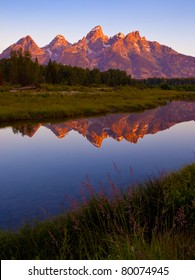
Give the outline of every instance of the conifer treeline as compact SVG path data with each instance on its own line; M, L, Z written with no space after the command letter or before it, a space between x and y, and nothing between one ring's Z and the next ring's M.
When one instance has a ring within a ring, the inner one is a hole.
M169 89L173 86L186 86L195 85L195 78L181 79L150 78L146 79L138 80L133 79L124 71L116 69L110 69L106 71L102 72L98 69L91 70L87 68L86 69L64 65L55 62L50 60L47 65L40 65L37 59L34 61L32 61L30 53L27 51L17 50L19 51L12 51L9 59L4 59L0 60L0 84L3 84L4 82L9 83L12 85L18 85L25 86L38 84L43 83L55 84L74 85L82 85L86 86L93 85L104 84L110 86L118 86L125 85L145 87L156 86L160 86L164 89Z
M115 70L111 69L105 72L101 72L97 69L90 70L77 67L72 67L67 65L63 65L50 60L47 65L40 65L37 60L33 61L31 59L31 55L27 50L23 53L20 49L19 51L12 51L9 59L4 59L0 60L0 83L1 85L4 81L13 85L20 85L25 86L34 84L45 83L54 84L77 85L105 84L110 86L130 84L132 80L130 76L127 75L125 71Z

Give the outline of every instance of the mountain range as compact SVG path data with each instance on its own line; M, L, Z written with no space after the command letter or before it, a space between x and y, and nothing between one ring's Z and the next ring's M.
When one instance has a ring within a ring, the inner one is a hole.
M175 102L172 102L165 106L145 111L141 113L122 114L118 114L103 116L96 118L76 119L63 122L56 124L52 123L32 125L23 125L13 129L14 133L19 133L32 137L42 125L43 126L50 130L59 138L64 138L72 131L76 131L84 137L97 148L101 147L103 140L109 137L117 141L125 140L132 143L137 143L139 139L144 137L145 135L152 134L165 130L181 122L195 121L195 104L192 102L179 101Z
M47 45L41 48L40 48L30 36L27 36L21 39L16 43L10 46L0 54L0 59L9 58L11 50L29 50L33 59L37 58L40 64L47 64L51 60L66 65L76 66L90 69L99 68L101 72L110 69L117 69L124 70L134 78L164 77L167 78L180 78L195 77L195 57L184 55L177 52L171 48L154 41L149 41L144 37L142 37L138 31L132 32L125 35L120 32L112 37L105 36L101 26L96 26L84 37L76 43L72 44L65 39L63 35L58 35Z

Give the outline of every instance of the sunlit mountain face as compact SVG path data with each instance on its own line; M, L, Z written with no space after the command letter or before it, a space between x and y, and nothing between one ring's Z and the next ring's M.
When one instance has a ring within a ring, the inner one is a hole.
M136 143L147 134L154 134L169 128L179 123L195 120L195 103L180 101L172 102L165 106L139 113L123 114L118 114L103 116L95 118L76 119L59 123L58 124L52 123L32 125L23 125L13 128L13 133L20 133L25 136L33 137L41 125L50 130L59 138L64 138L72 131L76 131L84 137L96 147L100 148L104 139L110 137L120 142L123 139L132 143Z
M146 78L153 77L178 78L195 77L195 57L187 56L179 53L168 47L157 42L149 41L144 37L142 37L138 31L132 32L125 35L120 32L112 37L109 37L104 34L101 26L95 26L89 33L76 43L72 44L65 39L63 35L58 35L47 45L41 48L35 43L33 39L29 36L22 38L17 42L6 49L0 55L0 59L9 57L12 50L29 50L33 59L37 58L40 64L46 64L50 60L66 65L76 66L91 69L98 68L102 71L105 71L109 69L117 69L124 70L134 78Z

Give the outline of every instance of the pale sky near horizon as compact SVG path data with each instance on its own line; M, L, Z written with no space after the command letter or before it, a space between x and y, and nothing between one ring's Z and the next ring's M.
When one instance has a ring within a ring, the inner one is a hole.
M119 32L126 34L130 32L138 30L141 36L145 36L149 41L157 41L162 44L166 45L183 54L195 56L195 38L194 34L195 22L195 18L194 14L195 8L195 0L133 0L98 0L94 1L86 0L76 0L72 1L60 0L0 0L0 24L1 28L0 33L0 53L10 45L16 42L21 38L30 35L41 48L49 43L57 34L62 34L69 42L74 43L86 35L91 29L97 25L101 25L105 35L112 36Z

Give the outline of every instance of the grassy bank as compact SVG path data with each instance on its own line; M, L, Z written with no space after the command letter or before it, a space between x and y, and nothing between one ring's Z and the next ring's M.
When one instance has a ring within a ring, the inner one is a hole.
M176 100L195 100L195 91L184 91L164 90L156 88L154 89L137 89L126 86L126 87L113 88L109 87L79 87L55 86L44 85L40 90L9 92L7 87L0 87L0 120L1 124L7 122L25 120L40 120L66 118L81 116L85 116L118 112L129 112L142 110L157 107L155 106L166 104L167 101Z
M177 172L155 179L146 181L138 186L131 187L124 193L120 193L114 183L110 182L112 193L112 197L108 199L104 192L91 196L86 202L85 198L82 203L75 209L66 214L61 215L53 219L43 222L37 222L33 227L25 225L17 232L0 232L0 253L1 259L193 259L195 250L195 163ZM93 192L92 186L88 183L86 187L89 192Z

